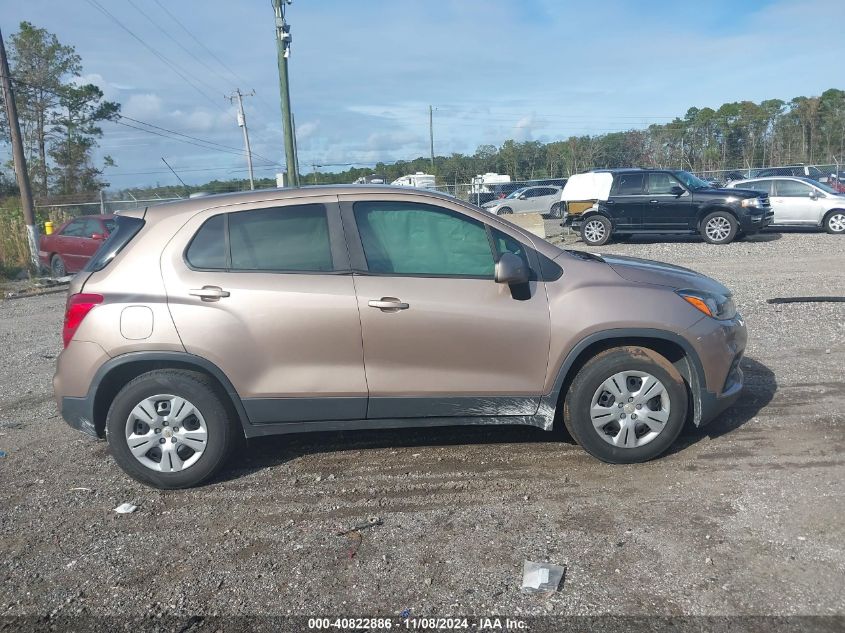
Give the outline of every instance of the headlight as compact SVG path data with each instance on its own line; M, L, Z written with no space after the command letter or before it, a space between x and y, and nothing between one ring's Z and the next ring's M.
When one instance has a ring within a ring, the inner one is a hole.
M761 208L761 202L760 198L757 197L753 198L742 199L741 206L747 208Z
M734 318L737 313L735 304L731 296L692 290L678 290L677 294L691 305L706 315L719 320L729 320Z

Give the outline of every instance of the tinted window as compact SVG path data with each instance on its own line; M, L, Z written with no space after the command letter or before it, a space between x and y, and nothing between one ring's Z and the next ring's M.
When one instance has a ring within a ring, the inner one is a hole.
M777 196L790 197L808 197L812 189L810 186L799 181L787 180L779 180L775 182Z
M227 267L226 257L225 228L225 216L223 214L214 216L205 222L194 237L186 253L186 258L189 263L196 268L223 269Z
M736 188L749 190L756 191L767 194L770 193L772 180L760 180L756 181L747 183L741 183L736 186Z
M672 188L680 186L679 182L673 178L670 174L658 172L648 174L648 190L650 194L656 195L671 194L672 192Z
M643 192L644 174L640 173L633 173L631 174L623 174L619 175L614 178L613 195L638 195Z
M398 202L359 202L354 205L354 213L369 270L376 273L413 275L417 274L480 277L493 278L494 263L486 229L482 224L453 211L430 205Z
M311 204L229 213L229 234L231 253L231 268L237 270L291 271L307 271L316 272L333 270L327 215L325 206L316 204Z
M109 236L86 265L84 271L93 272L101 270L106 267L109 263L132 239L143 227L145 221L132 217L119 216L114 220L109 220L113 224Z
M80 237L84 235L84 231L86 223L85 219L75 219L65 226L60 235L69 236Z
M104 224L106 230L109 234L113 232L116 225L116 223L114 219L106 219L108 220L103 220L103 224Z

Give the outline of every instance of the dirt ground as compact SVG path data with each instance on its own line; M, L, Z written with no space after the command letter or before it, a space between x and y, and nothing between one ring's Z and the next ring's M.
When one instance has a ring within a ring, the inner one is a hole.
M615 467L595 461L570 441L529 428L464 428L317 434L257 440L239 454L219 480L196 490L163 492L144 487L125 476L110 459L105 443L89 440L63 424L52 401L50 381L58 352L64 295L0 301L0 451L0 608L0 616L212 614L397 615L407 608L415 615L625 614L630 615L845 615L845 303L768 305L765 299L799 295L844 295L845 237L800 232L768 235L718 248L690 240L637 240L590 250L633 255L687 265L730 285L751 332L744 368L748 387L738 404L702 430L688 429L670 453L648 464ZM561 590L549 596L520 593L522 566L525 559L567 566ZM125 501L139 506L134 514L118 515L113 509ZM349 535L337 533L376 519L381 523Z

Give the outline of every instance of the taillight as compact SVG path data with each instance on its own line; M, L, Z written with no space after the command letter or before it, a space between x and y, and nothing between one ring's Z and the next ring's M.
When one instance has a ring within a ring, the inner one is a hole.
M83 320L92 309L103 301L103 296L98 294L88 293L78 293L68 297L64 319L63 334L63 342L66 348Z

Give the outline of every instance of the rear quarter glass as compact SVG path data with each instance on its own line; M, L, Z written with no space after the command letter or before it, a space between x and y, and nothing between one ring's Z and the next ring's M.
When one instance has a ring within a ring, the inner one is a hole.
M104 269L110 262L138 233L144 225L144 220L138 218L118 215L115 219L114 229L96 252L91 258L83 269L84 272L95 272Z

